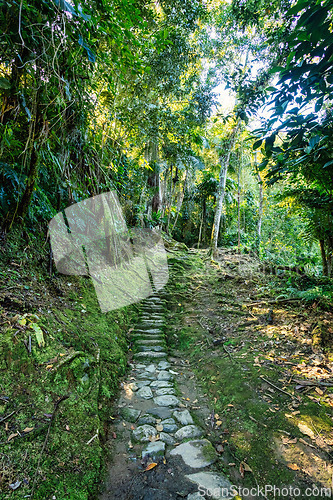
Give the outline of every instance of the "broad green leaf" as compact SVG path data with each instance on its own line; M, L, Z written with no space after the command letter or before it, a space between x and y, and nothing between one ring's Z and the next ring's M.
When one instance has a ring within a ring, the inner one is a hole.
M9 89L11 86L10 82L5 78L4 77L0 77L0 88L5 89Z
M22 326L26 325L26 318L23 317L18 320L18 324Z
M43 337L43 332L39 326L35 323L31 323L30 328L34 330L36 337L37 342L39 347L41 347L45 346L44 335Z

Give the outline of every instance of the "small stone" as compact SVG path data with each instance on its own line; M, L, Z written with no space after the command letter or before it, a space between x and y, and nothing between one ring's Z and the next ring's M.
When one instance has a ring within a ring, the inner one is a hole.
M159 406L178 406L180 403L179 399L176 397L172 395L166 396L156 396L154 399L154 403L158 405Z
M173 375L169 372L165 370L162 370L158 375L158 380L169 380L173 379Z
M210 498L217 500L230 500L235 497L237 493L228 479L221 474L212 473L208 472L200 472L192 474L184 476L191 481L197 484L200 488L200 492L206 491Z
M194 492L196 493L192 493L187 496L186 500L202 500L204 497L198 492Z
M148 444L146 448L142 451L142 458L144 458L147 456L151 457L154 460L164 456L165 450L165 442L157 441L156 442L152 442Z
M141 416L138 421L138 425L145 425L143 424L155 425L156 423L156 417L155 419L152 415L146 414L145 414Z
M171 395L175 395L175 389L168 387L164 387L166 388L160 388L156 390L156 395L158 396Z
M160 435L160 440L168 445L172 446L173 445L176 443L176 440L170 435L164 432L160 432L159 437Z
M178 427L175 422L173 418L169 418L164 420L160 423L163 425L163 431L167 433L172 433L177 431L178 429Z
M140 426L133 430L133 436L136 441L145 442L149 442L151 437L156 437L157 433L156 429L153 426L144 424L145 425Z
M120 410L120 414L125 421L133 423L138 419L141 413L141 411L133 408L124 407Z
M145 386L143 387L137 391L137 394L140 398L145 399L151 399L153 396L153 394L150 387L149 386Z
M175 438L179 441L183 440L184 439L193 438L201 436L203 434L203 430L198 427L194 425L188 425L179 429L175 434Z
M150 385L151 387L156 388L160 388L173 387L172 383L168 382L170 381L154 380Z
M175 411L173 414L174 417L184 426L189 425L194 423L191 415L188 410L183 410L181 411Z
M157 408L153 408L146 410L146 413L151 414L154 416L163 420L171 417L171 409L167 407L161 407Z
M212 464L217 459L217 455L215 450L210 442L206 438L201 440L196 440L187 442L180 445L173 449L170 453L172 455L180 455L182 458L185 464L193 468L202 468Z

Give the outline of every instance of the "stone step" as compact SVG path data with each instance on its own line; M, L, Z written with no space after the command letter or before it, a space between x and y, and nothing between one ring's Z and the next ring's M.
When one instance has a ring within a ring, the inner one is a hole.
M146 359L146 360L150 360L157 359L167 358L167 353L165 352L158 352L149 351L145 352L139 352L134 354L134 359L139 359L143 361Z

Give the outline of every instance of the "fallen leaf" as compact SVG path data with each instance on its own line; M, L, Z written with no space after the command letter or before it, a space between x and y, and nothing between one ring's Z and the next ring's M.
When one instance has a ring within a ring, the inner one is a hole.
M14 433L10 435L7 440L8 442L14 438L14 437L18 436L18 433Z
M132 424L130 428L132 429L130 430L134 430L136 427Z
M318 394L322 396L324 393L325 392L318 387L316 387L315 390Z
M232 404L228 404L227 407L234 407L234 405Z
M314 432L304 423L300 423L302 422L298 423L298 427L301 432L306 435L313 439L314 437Z
M228 463L228 466L236 466L236 463Z
M243 462L243 466L245 471L247 472L251 472L251 473L253 472L251 468L247 463Z
M68 424L65 426L66 431L68 431L69 433L70 429L70 428Z
M30 432L34 430L34 428L32 428L26 427L22 432L26 433Z
M290 469L295 471L300 469L299 468L297 465L298 464L292 463L288 463L287 466Z
M133 445L131 441L128 442L128 446L131 450L133 447Z
M112 435L113 439L116 439L117 437L116 432L113 432Z
M66 353L59 353L59 356L62 357L66 355Z
M148 464L145 470L146 471L148 471L152 469L158 465L156 462L152 462L154 463L150 463L149 466Z
M53 368L53 366L54 365L50 364L46 366L46 370Z
M217 420L219 421L216 421L216 426L218 427L222 425L222 421L221 420Z
M239 467L239 471L242 478L244 478L244 474L245 472L242 462L241 462Z
M156 425L156 429L158 432L162 432L164 427L163 426L162 424L158 424Z

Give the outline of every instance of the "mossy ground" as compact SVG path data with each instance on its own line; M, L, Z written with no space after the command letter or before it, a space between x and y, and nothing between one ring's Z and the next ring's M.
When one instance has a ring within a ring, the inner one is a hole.
M90 279L71 276L49 275L45 243L30 236L27 240L16 233L3 244L0 263L0 308L1 325L0 348L0 498L20 499L32 492L35 499L84 500L96 497L105 458L103 446L106 439L107 426L113 411L112 403L118 391L119 379L126 372L128 343L126 334L139 313L136 305L102 315ZM45 346L39 348L32 324L38 325L43 331ZM9 485L20 484L14 491ZM29 352L29 336L31 340L31 352ZM68 397L57 404L62 397Z
M257 272L245 273L231 272L222 260L212 264L206 251L176 254L170 259L172 277L168 286L169 298L169 341L189 362L210 402L212 414L207 425L212 429L213 441L220 453L219 468L236 484L252 488L258 485L297 486L303 491L313 485L331 487L333 439L332 388L319 385L320 379L332 384L331 370L332 364L331 345L325 340L320 346L312 334L314 325L332 322L332 313L315 308L317 304L301 303L280 305L258 304L263 288L270 291L263 296L268 301L274 298L274 279L277 288L282 282ZM318 380L318 386L299 388L293 379ZM268 319L270 308L274 308L274 320L272 325ZM248 464L252 472L242 470L242 463Z

